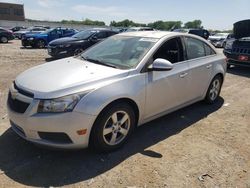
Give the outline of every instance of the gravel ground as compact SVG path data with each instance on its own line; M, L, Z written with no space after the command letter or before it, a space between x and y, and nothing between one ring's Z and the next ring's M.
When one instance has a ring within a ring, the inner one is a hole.
M244 68L236 67L228 71L219 101L214 105L207 105L200 102L158 119L138 128L127 144L120 150L106 154L95 154L88 150L74 151L56 151L40 148L21 139L11 130L8 118L6 114L6 102L8 87L18 74L28 68L45 62L49 60L46 50L32 49L21 49L20 41L15 40L7 44L0 44L0 187L25 187L30 186L39 187L58 186L81 187L206 187L245 187L250 188L250 83L250 68Z

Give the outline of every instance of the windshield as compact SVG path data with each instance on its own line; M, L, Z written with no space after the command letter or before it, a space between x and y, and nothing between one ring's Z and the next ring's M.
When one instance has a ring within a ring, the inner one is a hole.
M73 38L86 39L93 35L93 34L97 32L98 31L92 30L84 30L86 31L82 31L72 36Z
M151 38L134 37L128 36L114 36L109 38L89 49L83 53L81 55L82 58L88 61L101 64L105 64L108 66L110 66L121 69L129 69L136 66L149 50L158 40L159 39Z

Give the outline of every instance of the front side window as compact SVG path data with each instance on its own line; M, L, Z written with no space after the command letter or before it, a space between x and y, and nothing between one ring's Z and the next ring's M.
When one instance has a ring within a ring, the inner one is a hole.
M85 51L81 56L84 59L91 62L102 64L110 65L120 69L129 69L134 67L139 64L140 61L145 55L153 46L158 40L159 39L151 38L134 37L126 36L119 36L115 35L115 36L110 37L102 42Z
M182 40L178 37L179 38L174 38L167 41L159 48L153 56L153 60L160 58L165 59L171 62L171 63L175 63L180 62L184 60L183 51L183 47L181 41Z
M186 44L187 58L190 59L200 58L201 57L206 56L206 54L204 46L204 42L201 41L197 39L189 37L186 37Z

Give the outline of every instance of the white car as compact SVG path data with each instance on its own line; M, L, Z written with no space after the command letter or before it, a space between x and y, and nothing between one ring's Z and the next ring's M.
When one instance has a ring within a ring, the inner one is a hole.
M125 143L133 131L135 127L143 124L166 114L201 100L205 100L209 103L214 103L219 95L226 71L226 63L224 55L217 52L212 45L202 38L183 33L152 31L123 33L113 36L90 48L77 57L66 58L34 67L20 74L11 85L7 105L10 122L14 131L23 138L34 143L61 148L84 148L90 146L97 150L108 151L118 148Z
M230 34L231 33L216 33L215 35L209 36L208 41L210 42L216 47L224 48L226 44L226 41L228 37Z

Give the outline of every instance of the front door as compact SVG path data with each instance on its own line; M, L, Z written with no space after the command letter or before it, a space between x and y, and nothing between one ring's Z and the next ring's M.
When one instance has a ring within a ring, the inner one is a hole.
M177 37L169 40L164 43L156 52L153 56L152 62L153 61L158 58L162 58L167 60L173 63L173 69L168 71L158 71L148 72L146 78L147 85L146 92L146 99L145 118L149 118L160 113L171 109L177 107L182 104L186 102L190 99L190 87L189 89L190 81L190 77L189 66L188 62L184 61L184 55L183 46L180 38Z

